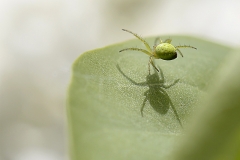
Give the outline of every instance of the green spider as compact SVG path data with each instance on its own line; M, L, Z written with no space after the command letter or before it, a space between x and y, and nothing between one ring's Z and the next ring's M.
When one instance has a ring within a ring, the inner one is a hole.
M179 49L180 48L189 48L198 49L194 47L187 45L173 46L171 43L172 40L171 39L167 39L164 41L161 40L158 36L155 40L155 42L153 48L151 49L149 44L141 37L138 35L137 34L125 29L121 29L124 31L128 32L132 34L141 41L143 42L146 47L147 50L138 48L129 48L123 49L118 52L120 52L128 50L140 51L150 56L149 59L148 68L149 74L150 76L150 64L159 72L158 68L156 67L154 63L154 59L172 60L176 58L177 58L177 51L183 58L183 55ZM157 44L159 40L160 42L161 43Z

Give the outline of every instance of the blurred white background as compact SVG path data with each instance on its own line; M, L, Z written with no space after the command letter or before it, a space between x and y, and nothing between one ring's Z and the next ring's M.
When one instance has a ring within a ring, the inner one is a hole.
M138 33L143 36L175 34L186 34L209 39L225 44L235 46L240 46L240 0L147 0L37 0L1 0L0 3L0 160L65 160L69 159L68 153L67 130L66 107L66 93L71 74L71 66L73 62L79 55L85 51L134 38L133 36L122 31L121 29L125 28Z

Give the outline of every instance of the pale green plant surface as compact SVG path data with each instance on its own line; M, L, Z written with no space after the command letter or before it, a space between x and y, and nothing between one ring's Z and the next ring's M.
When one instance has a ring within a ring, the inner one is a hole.
M185 147L179 147L176 152L173 152L174 158L172 159L183 160L188 160L192 159L197 160L240 160L240 76L239 72L240 64L240 52L236 51L234 55L231 56L222 68L214 79L215 84L213 84L208 97L201 103L199 112L192 123L186 135L180 145Z
M191 45L199 49L198 50L186 49L181 49L184 56L171 61L157 60L154 63L162 69L165 80L165 84L170 84L179 79L175 85L167 89L162 88L161 85L152 88L150 80L145 86L134 85L131 80L138 83L145 82L148 75L148 63L149 57L142 52L131 51L119 53L119 50L129 47L145 48L139 40L133 40L84 53L74 62L72 78L68 93L68 118L71 156L73 160L104 159L129 159L133 160L158 159L167 159L172 154L181 156L188 148L181 147L181 144L186 145L185 141L179 142L188 131L187 127L198 113L205 105L201 105L204 101L205 97L209 97L209 89L216 81L215 77L226 64L226 58L231 57L234 49L207 41L191 37L177 36L172 36L172 44L177 45L182 44ZM144 102L146 102L143 111L143 116L142 118L140 110ZM147 41L152 45L154 41L154 38L148 38ZM158 77L158 74L151 69L151 73ZM148 98L143 94L149 91ZM182 152L178 147L187 149ZM213 108L209 106L209 111ZM165 90L166 94L162 94ZM190 141L194 141L193 137ZM190 144L186 146L192 147Z

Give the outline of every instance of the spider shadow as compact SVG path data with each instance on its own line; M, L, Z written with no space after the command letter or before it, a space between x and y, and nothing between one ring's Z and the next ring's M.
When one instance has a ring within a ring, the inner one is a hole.
M126 75L120 68L118 64L116 66L119 72L128 80L135 85L140 86L148 86L149 89L146 91L144 93L145 98L142 104L140 111L141 111L141 115L143 116L143 110L147 102L147 100L154 110L160 114L166 114L170 107L173 111L175 116L181 127L183 127L180 119L176 109L170 98L168 94L165 90L173 86L177 83L178 83L179 79L175 80L172 84L167 84L165 83L165 79L162 71L160 67L158 65L159 71L158 73L155 69L154 72L154 74L150 74L146 77L146 81L145 82L141 82L139 83L133 80Z

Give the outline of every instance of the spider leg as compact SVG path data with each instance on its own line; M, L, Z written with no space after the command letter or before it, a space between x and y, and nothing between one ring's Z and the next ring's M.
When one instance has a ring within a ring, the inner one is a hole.
M197 48L189 45L181 45L179 46L175 46L175 48L192 48L197 50Z
M161 41L160 37L156 37L155 41L154 42L154 46L157 46L159 40L160 42L161 43L162 43L162 39Z
M169 43L170 44L172 40L173 39L167 39L163 42L165 43Z
M149 74L150 76L150 63L154 68L154 69L158 71L159 72L158 68L156 67L153 60L153 56L150 56L149 59L148 68Z
M137 34L125 29L121 29L124 31L128 32L132 34L141 41L143 42L149 52L151 52L152 51L149 45L143 38L138 35Z
M175 46L175 47L182 57L183 57L183 55L179 49L180 48L187 48L198 49L194 47L189 45L181 45L179 46Z
M162 69L158 66L160 76L161 80L161 82L165 83L165 80L164 75Z
M152 53L155 53L157 45L158 45L158 42L159 40L161 45L162 41L160 38L161 37L156 37L154 43L153 50L152 48Z
M143 49L137 48L125 48L127 49L123 49L118 52L120 52L128 50L139 51L151 56L152 54L148 51Z
M181 51L177 48L176 49L183 58L183 55Z

